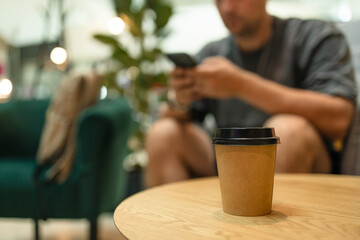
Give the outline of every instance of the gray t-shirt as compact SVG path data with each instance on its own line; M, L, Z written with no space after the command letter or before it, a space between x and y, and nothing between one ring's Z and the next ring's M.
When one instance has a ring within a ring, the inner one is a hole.
M348 48L347 43L342 33L336 28L334 24L318 20L311 20L289 19L285 20L274 17L273 29L273 33L270 39L263 48L262 52L259 56L258 65L255 72L268 79L286 86L303 89L311 90L327 94L341 96L355 102L357 93L353 70ZM262 126L265 121L270 117L270 115L238 98L217 100L213 99L203 99L194 103L191 112L192 118L196 121L203 121L206 114L210 113L214 115L218 127L239 127ZM213 42L207 45L198 53L197 57L200 62L206 58L212 56L221 56L225 57L240 67L244 68L243 58L240 50L235 43L234 37L230 36L219 41Z

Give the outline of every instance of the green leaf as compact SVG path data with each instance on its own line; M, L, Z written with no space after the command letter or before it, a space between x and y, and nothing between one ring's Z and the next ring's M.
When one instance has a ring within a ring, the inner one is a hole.
M122 95L124 94L124 90L117 85L116 81L116 77L117 73L115 72L109 72L109 73L104 76L103 75L102 81L104 86L109 89L113 89L117 91L120 95Z
M168 82L168 74L162 73L158 74L154 77L154 84L163 86L167 86Z
M153 10L155 11L156 15L155 24L156 22L157 29L160 29L166 26L170 18L173 13L173 10L171 6L170 5L162 4L158 4L160 5L156 5Z
M156 60L159 55L162 54L162 50L158 48L157 48L150 51L144 51L143 53L143 57L142 55L143 59L144 59L148 60L152 62Z
M163 1L164 0L147 0L146 3L148 7L149 8L153 9L157 7L159 5L164 4Z
M132 66L137 65L137 61L129 56L129 54L125 50L118 46L114 51L112 57L121 63L125 66L128 67Z
M156 48L152 50L154 51L153 52L157 54L162 54L163 52L160 48Z
M159 38L164 39L169 35L171 34L173 30L171 29L172 30L165 28L160 28L162 29L157 29L155 32L156 36Z
M103 43L110 45L114 47L118 47L118 42L114 37L107 35L99 34L95 34L94 37L96 39Z
M141 13L132 13L127 15L128 21L128 25L129 29L133 36L137 36L142 37L143 35L142 30L141 32L142 17ZM141 18L141 22L140 20Z
M127 13L130 12L130 8L132 3L132 0L114 0L115 6L117 13L121 13L123 12Z
M135 28L133 34L136 36L142 37L143 36L142 27L143 20L145 11L146 10L143 6L139 11L133 14L133 23Z

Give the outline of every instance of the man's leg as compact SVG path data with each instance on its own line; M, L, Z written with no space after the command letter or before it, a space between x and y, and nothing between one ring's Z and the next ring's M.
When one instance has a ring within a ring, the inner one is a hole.
M331 161L328 152L320 135L310 122L299 116L293 115L282 114L271 117L265 124L266 127L274 127L276 135L280 137L281 144L278 145L277 155L276 172L289 172L308 173L312 172L317 173L329 173L331 170Z
M146 142L146 149L148 154L149 160L146 172L146 183L148 187L156 186L161 184L190 178L192 173L196 176L209 176L216 175L213 148L210 139L206 133L193 123L182 123L171 118L164 118L156 122L149 131Z

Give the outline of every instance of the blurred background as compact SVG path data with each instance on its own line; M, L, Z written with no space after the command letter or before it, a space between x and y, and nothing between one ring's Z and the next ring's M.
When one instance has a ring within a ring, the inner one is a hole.
M70 65L73 70L88 71L99 66L111 53L109 47L92 38L95 33L108 34L112 31L119 31L116 21L111 21L116 14L112 0L79 0L75 1L63 0L0 0L0 101L10 97L15 98L47 98L53 94L64 74L64 70ZM218 39L227 34L215 8L212 0L171 0L174 10L168 26L171 31L170 35L164 40L162 48L165 52L185 51L191 53L196 53L207 41ZM346 22L360 19L360 1L356 0L269 0L268 5L269 13L281 17L318 18L338 22ZM49 60L50 52L53 59Z
M113 0L0 0L0 103L12 99L44 99L52 97L60 82L67 73L69 69L86 73L91 71L106 72L109 57L112 53L111 47L95 39L93 35L98 34L120 36L123 32L125 27L123 22L117 18ZM177 52L182 51L194 54L207 42L224 37L227 33L214 5L214 0L169 0L173 7L173 12L167 27L170 31L160 47L163 52ZM335 22L340 25L349 22L357 22L356 27L346 28L348 34L359 40L356 44L352 44L354 53L360 56L360 0L268 0L268 12L281 18L294 17L305 19L316 18ZM88 222L81 220L49 220L43 227L44 239L87 239L86 230ZM28 219L10 219L0 218L0 239L32 239L32 222ZM101 230L99 239L121 239L113 224L111 212L100 219ZM140 4L145 0L134 0Z

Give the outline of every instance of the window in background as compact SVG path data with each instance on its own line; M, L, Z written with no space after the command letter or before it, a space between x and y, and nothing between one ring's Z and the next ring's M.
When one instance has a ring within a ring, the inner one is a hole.
M19 87L26 89L26 85L33 83L37 78L34 74L37 53L32 54L34 50L44 42L51 43L57 40L60 25L57 11L49 12L51 21L44 21L44 16L47 5L55 0L0 0L0 22L5 23L0 25L0 37L10 44L13 50L18 49L5 60L0 56L0 65L6 65L6 75L3 68L3 77L7 77L14 82L14 92L24 96L27 90L18 91ZM110 49L93 39L93 33L108 33L108 21L115 16L112 4L114 0L79 0L75 1L69 0L63 0L64 6L67 11L65 41L69 61L78 69L87 70L111 54ZM209 41L217 40L227 35L227 31L222 22L214 5L214 0L168 0L173 2L175 9L175 13L172 18L170 24L172 32L163 44L164 50L168 52L184 51L195 54ZM268 0L268 9L271 14L281 17L317 18L339 22L360 20L360 0ZM52 74L47 74L41 82L42 96L51 94L57 82ZM14 61L23 63L10 66L8 62ZM31 56L23 56L27 50L31 52Z

